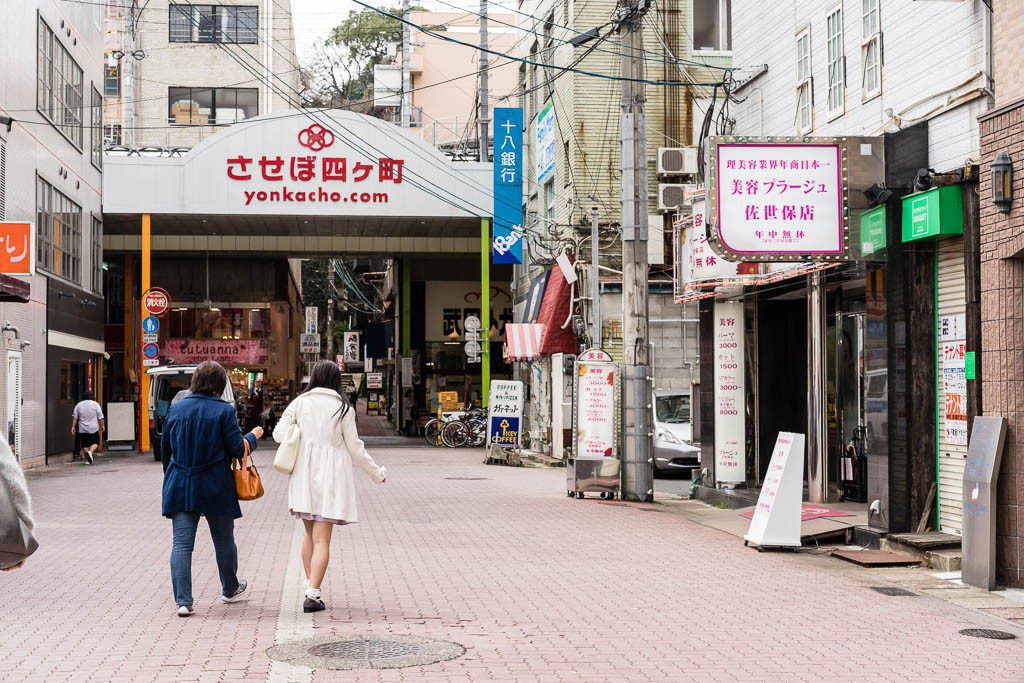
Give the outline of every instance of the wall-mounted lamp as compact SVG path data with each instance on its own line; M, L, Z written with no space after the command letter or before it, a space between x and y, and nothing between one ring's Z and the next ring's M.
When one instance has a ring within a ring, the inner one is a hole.
M0 125L6 126L7 132L10 133L12 129L12 127L14 120L12 117L4 115L0 115Z
M877 183L875 183L863 191L868 203L868 208L873 208L886 203L892 195L892 191Z
M995 157L991 168L992 200L1001 213L1010 213L1013 201L1013 175L1012 160L1008 153L1002 152Z

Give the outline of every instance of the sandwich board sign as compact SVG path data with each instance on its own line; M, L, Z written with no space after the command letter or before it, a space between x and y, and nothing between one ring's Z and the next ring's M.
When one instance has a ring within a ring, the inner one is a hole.
M524 402L524 386L522 381L512 380L492 380L490 384L487 429L487 445L519 448L521 443L521 426Z
M748 531L744 538L744 545L751 544L759 548L776 547L801 547L801 525L805 434L779 432L767 472Z

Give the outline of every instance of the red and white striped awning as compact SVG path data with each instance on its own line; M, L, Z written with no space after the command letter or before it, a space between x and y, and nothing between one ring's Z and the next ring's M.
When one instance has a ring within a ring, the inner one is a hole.
M504 354L508 360L532 360L539 357L544 324L519 324L507 323L505 327L505 341Z

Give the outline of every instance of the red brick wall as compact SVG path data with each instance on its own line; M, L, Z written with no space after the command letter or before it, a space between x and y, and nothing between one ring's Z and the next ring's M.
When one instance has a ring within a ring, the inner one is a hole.
M1024 588L1024 436L1024 105L1020 102L983 116L980 125L982 155L980 192L982 323L982 352L978 371L982 381L984 412L989 415L1002 415L1008 418L1009 428L998 487L997 578L1002 585ZM1014 160L1014 201L1010 214L1000 213L991 201L991 163L999 152L1008 152Z

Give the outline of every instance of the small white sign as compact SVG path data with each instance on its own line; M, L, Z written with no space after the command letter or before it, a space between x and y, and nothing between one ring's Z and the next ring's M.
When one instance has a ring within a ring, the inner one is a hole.
M952 341L966 339L966 319L964 314L957 314L940 316L938 326L938 337L939 341Z
M305 307L305 334L316 334L319 332L318 325L318 307Z
M748 531L744 538L746 542L759 547L800 547L805 435L780 431L777 440Z
M556 261L566 281L571 284L577 281L577 276L575 272L575 269L567 254L564 252L557 257Z
M411 357L401 357L401 380L403 388L411 388L413 385L413 365Z
M375 372L367 373L366 381L368 389L383 389L383 373Z
M318 354L320 351L320 338L318 334L314 333L303 333L300 337L300 352L306 354Z
M576 363L575 418L576 435L575 444L575 460L600 460L617 457L617 424L618 366L613 363L584 361Z
M360 357L361 345L360 341L361 335L359 331L346 331L343 335L343 350L344 362L348 365L359 364L361 359Z
M464 320L463 324L466 332L469 333L475 333L479 331L481 327L481 319L474 315L468 315Z
M148 358L144 358L141 364L145 367L152 367L159 366L160 362L159 359L154 358L152 359Z
M490 383L488 407L487 438L488 445L512 447L518 447L521 442L521 431L524 400L523 382L510 380L495 380Z
M142 336L142 340L143 344L158 343L159 334L154 333L144 333Z
M475 340L470 340L465 343L464 349L467 356L478 356L481 352L481 346L479 342Z

